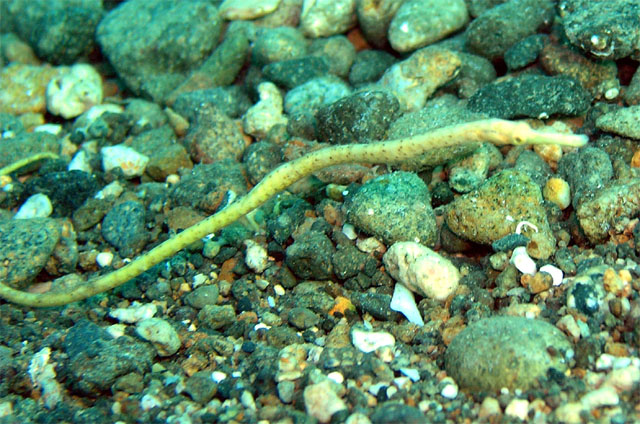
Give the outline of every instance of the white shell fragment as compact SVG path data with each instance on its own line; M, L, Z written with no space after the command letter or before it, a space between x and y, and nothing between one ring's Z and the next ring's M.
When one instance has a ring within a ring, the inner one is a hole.
M109 316L121 322L130 323L135 323L153 317L157 310L157 305L150 303L143 304L135 302L127 308L118 308L110 311Z
M401 283L396 283L390 305L390 309L401 313L412 323L420 326L424 326L424 322L419 311L412 292Z
M245 256L245 262L248 267L257 273L261 273L267 268L268 264L268 254L265 248L252 240L245 240L244 243L246 247Z
M259 84L257 89L259 93L260 100L254 105L248 109L244 117L243 126L245 132L259 138L264 138L268 132L274 125L279 124L287 125L288 120L283 114L283 99L281 94L276 85L270 82L264 82Z
M459 271L449 260L430 249L418 243L412 242L399 242L392 245L382 258L387 270L392 277L412 291L427 297L438 300L444 300L454 292L458 285L460 278Z
M563 280L563 272L557 267L553 265L549 264L542 266L539 270L540 272L544 272L551 275L552 277L553 282L553 286L558 286L562 284Z
M228 20L251 20L259 18L275 11L281 2L281 0L225 0L219 7L219 13L221 18Z
M108 252L103 252L99 253L96 257L96 263L102 268L111 265L112 262L115 255L111 252L106 251Z
M532 258L528 254L525 246L519 246L514 249L511 257L510 261L521 273L525 274L534 275L536 272L536 265Z
M364 353L372 352L381 347L386 346L391 346L395 345L395 339L393 335L387 332L382 331L380 332L371 332L356 328L354 328L351 333L351 337L353 345Z
M93 67L87 64L77 64L68 68L64 68L60 76L51 80L47 86L46 93L47 108L52 114L60 116L66 119L73 118L81 114L93 106L102 102L103 94L101 76Z
M16 219L24 219L44 217L50 216L52 212L52 204L48 197L45 194L39 193L31 196L25 201L13 218Z
M102 163L103 169L107 172L118 167L122 169L123 173L126 177L130 178L142 175L149 160L148 156L139 153L135 150L127 146L120 144L121 145L108 146L101 149L102 157Z

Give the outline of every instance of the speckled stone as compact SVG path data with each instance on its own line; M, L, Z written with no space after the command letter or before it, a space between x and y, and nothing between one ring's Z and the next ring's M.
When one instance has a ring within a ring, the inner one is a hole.
M346 36L342 35L336 35L331 37L318 39L314 40L309 47L309 55L316 56L323 58L329 66L329 72L343 78L347 77L356 55L356 49Z
M508 69L510 70L514 70L522 68L532 63L537 59L545 44L548 40L549 36L545 34L535 34L525 38L511 46L504 54L504 59Z
M289 91L285 96L284 111L290 115L301 113L316 113L321 106L330 104L352 93L351 88L338 77L331 75L330 76L315 78Z
M461 65L460 59L455 52L437 47L429 46L416 51L408 58L394 65L388 69L378 83L382 88L390 90L397 98L403 111L415 111L423 107L427 99L441 86L453 79L457 74Z
M493 59L501 56L514 44L524 38L535 33L541 25L551 23L553 19L555 4L552 0L510 0L506 2L488 10L471 22L467 30L467 42L471 51L488 58Z
M630 56L640 59L640 27L637 22L640 15L640 3L636 0L567 0L562 2L561 7L562 22L567 36L571 43L599 59L618 59Z
M33 218L32 219L10 220L0 220L0 279L6 284L20 288L25 288L36 275L44 268L61 236L61 226L52 218Z
M222 21L218 14L218 10L209 1L199 0L188 2L168 2L164 0L132 0L120 4L109 12L101 21L96 32L96 38L103 52L118 74L134 93L145 95L157 101L161 101L182 82L187 72L201 65L218 44L222 28Z
M356 0L356 12L360 28L363 32L367 40L376 47L385 47L388 43L387 35L389 26L392 19L403 2L395 0Z
M265 66L262 71L264 76L278 85L290 90L312 79L326 75L329 70L329 65L324 57L306 56L305 57L275 62Z
M35 154L45 152L49 152L58 154L60 150L59 142L56 136L43 132L25 133L27 132L19 132L13 137L3 138L0 143L0 167L6 166ZM0 77L1 82L3 77Z
M181 348L181 342L178 333L168 321L160 318L148 318L137 323L136 328L136 333L143 339L152 343L156 349L158 355L164 357L173 355Z
M220 15L223 19L232 20L252 20L266 15L273 12L280 4L281 0L224 0L219 8Z
M336 144L363 143L383 139L389 126L399 115L399 103L391 94L380 91L363 91L343 98L332 104L321 107L317 114L318 130L318 137L319 141Z
M593 96L603 96L610 90L619 90L620 83L617 77L617 67L614 61L608 60L593 60L582 55L566 46L551 43L547 43L540 53L540 62L544 70L551 75L564 75L572 77L580 81L581 85L590 92Z
M398 52L407 52L433 43L460 29L468 22L469 18L466 5L464 0L443 1L439 0L409 0L402 4L391 21L388 32L388 36L392 47Z
M190 159L189 155L183 145L176 142L174 133L167 124L161 127L144 132L134 138L131 143L131 147L140 153L149 157L149 161L145 169L146 174L155 180L163 183L169 174L177 174L181 168L191 168L193 164Z
M60 75L60 70L49 66L37 66L14 63L4 67L0 71L0 112L18 115L26 113L44 113L46 110L46 99L45 94L48 83L55 77Z
M636 105L640 104L640 67L635 72L624 94L624 99L627 104L632 105Z
M199 163L211 163L228 158L239 160L246 146L242 132L237 124L231 119L215 107L207 105L199 109L198 114L193 125L191 125L184 139L184 143L187 147L193 161Z
M537 226L538 232L525 228L522 232L531 239L527 247L530 255L536 258L548 258L555 250L555 238L549 226L540 187L531 180L526 174L512 170L506 170L492 176L479 188L458 198L448 206L445 215L445 222L452 232L460 237L477 243L490 244L514 232L517 224L521 221L526 220Z
M576 207L585 195L592 193L613 178L614 170L609 155L603 150L596 147L587 146L576 151L564 155L559 159L557 173L570 184L570 189L573 194L572 204Z
M552 368L561 373L567 369L565 358L572 346L558 328L544 321L517 317L500 316L481 320L472 324L455 337L447 349L445 356L445 367L448 373L463 389L473 392L499 392L502 388L526 390L537 386L537 379L546 377L548 370Z
M591 104L591 96L575 79L563 76L551 77L536 75L520 75L509 79L486 85L475 93L469 100L468 106L471 111L478 113L483 113L491 117L510 119L518 117L529 117L533 118L548 117L554 115L582 115Z
M437 238L437 230L435 216L430 204L431 200L430 194L424 182L416 174L404 172L396 172L391 174L387 174L368 181L345 201L347 220L362 231L382 239L385 244L389 245L399 241L415 241L427 246L433 246Z
M387 52L380 50L373 50L369 49L358 52L356 56L353 64L349 72L349 81L352 85L356 86L377 81L391 65L397 62L396 58Z
M83 171L75 170L70 171L54 172L49 172L39 177L33 178L28 181L25 186L25 190L27 195L42 193L48 196L52 203L54 212L54 216L69 216L86 201L85 200L97 192L100 188L96 176Z
M331 241L325 234L315 231L308 231L296 237L294 243L287 247L285 253L285 262L294 274L303 279L318 279L316 280L328 279L332 275L333 269L331 258L335 251L335 249Z
M576 212L581 227L590 241L595 244L604 242L611 231L619 233L624 229L616 227L616 222L623 222L636 216L640 211L640 179L636 178L631 180L616 182L607 187L597 191L592 198L588 198L579 205Z
M145 227L145 213L144 208L140 203L132 201L126 201L114 207L108 212L103 220L101 231L105 240L118 249L122 257L132 257L141 250L146 244L149 238L148 234Z
M289 27L281 27L277 28L270 28L258 29L254 43L253 41L251 63L258 66L263 66L274 62L292 59L302 57L307 53L308 41L298 29Z
M596 127L603 131L610 132L627 137L640 140L640 104L628 107L620 108L604 114L597 118L596 123Z

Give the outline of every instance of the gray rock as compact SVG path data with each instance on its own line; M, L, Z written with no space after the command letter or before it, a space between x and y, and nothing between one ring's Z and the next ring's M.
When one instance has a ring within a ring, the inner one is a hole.
M194 401L201 404L205 404L214 397L217 392L217 383L213 380L211 371L198 371L186 380L184 390Z
M224 305L220 306L216 305L205 305L200 311L197 316L200 323L203 327L213 330L223 329L234 323L236 320L236 316L235 311L232 305Z
M158 128L143 132L131 140L130 146L138 152L150 158L145 169L145 173L156 181L160 182L164 182L169 174L177 174L181 168L191 169L193 165L185 148L182 144L176 142L176 138L174 133L169 125L165 125Z
M97 27L96 36L102 50L119 75L134 93L147 96L156 101L161 101L179 84L183 81L189 71L199 66L209 55L217 45L221 31L221 22L216 9L209 1L197 0L186 2L168 2L164 0L132 0L121 4L109 12Z
M390 66L396 63L397 59L387 52L380 50L363 50L358 52L349 73L349 81L352 85L356 86L374 82L378 80Z
M330 76L315 78L289 91L285 96L284 109L286 113L292 115L300 113L309 113L314 114L321 106L332 103L351 93L351 88L338 77L331 75Z
M208 105L199 108L195 121L190 127L183 141L189 152L194 162L201 163L211 163L226 159L240 160L245 147L245 143L242 132L236 123L230 118L215 107Z
M636 105L640 104L640 67L635 72L624 94L624 99L627 104L632 105Z
M300 27L304 34L311 38L326 37L343 33L355 25L356 21L355 16L355 0L335 0L331 1L314 1L305 3L305 5L300 16Z
M318 39L314 40L309 47L309 55L323 58L329 64L329 72L342 78L346 78L355 59L356 53L355 47L345 35L338 35L330 37Z
M50 218L31 218L33 219L9 220L0 220L0 279L6 284L20 288L26 287L34 277L38 275L46 264L61 236L61 227L56 221Z
M290 27L280 27L278 28L266 28L258 30L257 37L252 46L252 54L251 63L257 66L264 66L270 63L302 57L307 53L307 41L298 29Z
M48 152L59 154L60 149L57 137L51 134L44 132L32 132L34 133L19 132L13 137L7 138L3 138L0 144L0 168L39 153ZM23 168L28 171L29 167Z
M507 119L522 117L540 118L555 115L568 115L572 116L584 114L592 101L589 93L583 89L578 81L570 77L563 76L551 77L536 75L520 75L509 79L489 84L481 88L469 99L468 108L473 112L485 114L492 117Z
M174 111L186 118L191 122L194 122L199 114L199 109L205 107L214 107L218 109L223 113L231 118L236 118L241 117L252 104L251 100L243 88L235 85L228 87L220 87L203 90L197 90L180 94L173 104Z
M285 262L294 274L303 279L314 279L318 280L327 279L331 277L333 269L331 257L335 251L333 244L325 234L317 231L308 231L296 238L293 244L288 247L285 252Z
M431 196L425 183L416 174L404 172L395 172L391 174L383 175L368 181L359 188L357 192L349 196L345 202L347 220L360 230L379 238L387 245L400 241L415 241L428 246L433 246L437 238L437 229L435 215L431 206Z
M391 45L396 51L407 52L433 43L460 29L468 22L469 18L466 5L464 0L443 1L439 0L408 0L403 3L397 11L389 26L388 35Z
M503 316L484 319L472 324L456 336L448 347L445 356L445 367L449 375L454 378L461 388L474 392L499 392L502 388L526 390L536 386L539 379L545 377L550 368L562 373L569 367L565 359L572 347L560 330L545 321L516 317Z
M371 415L371 424L392 424L396 423L415 424L421 424L429 421L418 408L407 405L390 402L385 402L385 403L377 407Z
M208 284L196 288L195 290L188 294L185 298L186 302L193 307L197 309L201 309L208 305L214 305L218 302L219 290L217 284Z
M591 243L598 244L607 240L610 232L621 232L621 229L616 227L617 223L632 219L640 212L640 179L636 178L630 180L618 181L596 191L593 196L585 198L578 206L576 212L581 227Z
M552 171L550 167L539 155L532 151L528 150L524 150L517 157L514 169L522 172L528 175L536 184L543 189L547 181L552 175Z
M640 27L637 22L640 15L640 3L636 0L567 0L562 2L563 24L567 36L571 43L579 47L583 50L600 59L619 59L630 56L634 57L637 61L640 57Z
M101 231L105 240L118 249L121 256L126 257L132 257L143 249L149 239L149 235L145 226L145 212L143 204L133 201L127 201L117 205L109 211L103 219Z
M271 63L263 68L263 75L274 83L287 89L291 89L303 84L310 80L327 75L329 69L329 65L324 57L310 56L286 60Z
M393 95L382 91L363 91L343 98L334 103L321 107L317 113L318 131L318 141L334 144L364 143L384 139L388 128L399 114L399 104Z
M51 200L54 212L54 216L69 216L100 188L96 176L83 171L75 170L70 171L54 172L49 172L39 177L30 179L25 185L25 191L27 195L42 193L46 195Z
M532 63L537 59L545 44L548 40L550 36L543 34L534 34L519 41L510 47L504 54L504 59L508 69L513 70L523 68Z
M27 41L41 59L56 64L71 64L80 58L87 56L95 46L94 39L95 31L104 13L101 0L16 0L8 2L8 13L14 21L17 32L22 39Z
M118 378L132 372L138 373L143 375L149 372L155 353L154 349L149 345L125 335L115 339L105 330L95 324L83 319L70 328L62 342L62 347L69 358L60 365L62 369L61 373L66 376L66 383L74 390L85 396L94 396L98 393L108 391Z
M289 323L298 329L303 330L312 327L316 325L320 322L320 318L311 310L303 307L297 307L291 309L288 313L287 319Z
M377 47L383 47L388 44L388 40L387 36L390 23L397 11L404 2L401 0L356 0L356 11L359 25L364 34L366 39L372 44Z
M562 156L558 163L557 173L569 183L572 195L572 204L576 208L587 194L592 193L613 178L613 167L609 155L602 149L595 147L589 146Z
M538 28L544 24L549 24L553 21L555 3L551 0L510 0L484 12L470 23L467 29L467 40L469 48L472 52L483 56L492 59L502 56L507 50L517 42L535 33Z
M623 136L640 140L640 104L632 106L621 108L615 110L604 114L597 118L596 123L596 127L604 131L615 133Z

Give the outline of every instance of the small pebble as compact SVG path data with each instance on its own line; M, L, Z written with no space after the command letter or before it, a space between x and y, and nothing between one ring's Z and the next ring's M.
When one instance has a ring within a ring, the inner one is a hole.
M45 194L39 193L31 196L25 201L13 218L16 219L41 218L50 216L53 210L51 202Z
M111 264L113 260L114 256L112 252L100 252L96 257L96 263L102 268L111 265Z
M514 399L505 407L505 415L518 418L523 421L526 421L528 417L529 401L525 399Z
M306 412L311 416L317 419L319 422L324 423L331 421L332 415L339 411L347 409L345 402L339 397L334 388L335 383L327 379L319 383L308 385L304 390L303 395Z
M167 321L159 318L150 318L140 321L136 326L136 333L142 338L152 343L156 349L159 356L163 356L164 357L173 355L178 351L181 345L181 342L177 332Z
M101 103L103 95L102 86L102 80L100 74L91 66L87 64L76 64L69 68L64 69L62 75L51 80L47 86L46 94L48 111L55 115L68 119L78 116L89 109L93 106Z
M267 268L268 264L268 255L267 251L264 247L257 243L252 240L245 240L244 243L246 245L245 256L245 262L248 267L257 273L261 273Z
M102 158L102 163L103 169L107 172L118 167L122 169L124 175L130 178L142 175L149 160L148 156L140 154L135 150L124 145L116 145L101 148Z
M130 323L135 323L153 317L157 310L157 305L150 303L143 304L135 302L126 308L118 308L110 311L109 316L121 322Z
M351 337L353 345L364 353L372 352L381 347L386 346L391 346L395 345L395 338L392 334L383 331L377 332L366 331L356 328L354 328L351 333Z
M543 195L545 199L557 205L562 210L566 209L571 203L570 187L568 183L561 178L556 177L548 179L543 190Z

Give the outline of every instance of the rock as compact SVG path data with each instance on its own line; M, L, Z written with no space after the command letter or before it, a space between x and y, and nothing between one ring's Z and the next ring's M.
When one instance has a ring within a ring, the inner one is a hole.
M347 410L347 406L337 393L342 387L328 378L319 383L307 385L303 392L305 407L307 413L322 423L327 423L331 421L331 417L338 411Z
M631 56L637 60L640 56L640 29L637 24L637 16L640 16L640 4L635 0L569 0L562 3L561 11L565 33L571 43L579 47L586 52L600 59L619 59Z
M407 52L433 43L460 29L468 22L469 18L466 5L464 0L454 0L445 2L438 0L410 0L402 3L392 20L388 30L388 37L392 47L399 52Z
M550 0L510 0L484 12L470 23L467 29L467 45L472 52L483 56L492 59L502 56L507 50L517 42L534 33L541 26L552 22L554 14L555 3Z
M318 140L322 142L328 142L332 144L340 144L363 143L384 139L389 127L399 114L399 103L391 94L381 91L362 91L343 98L331 104L321 107L317 113L318 129Z
M431 200L429 191L423 181L415 174L403 172L395 172L390 174L383 175L368 181L346 199L345 204L347 220L360 230L380 238L387 244L392 244L399 241L415 241L427 245L433 245L437 238L435 215L430 204ZM402 215L402 219L397 218Z
M614 133L622 136L640 140L640 104L627 107L619 108L599 116L596 121L596 127L601 130Z
M149 162L149 157L138 152L134 149L123 144L103 147L101 150L102 160L102 166L104 171L108 172L116 168L120 168L125 177L130 178L141 176L144 172L148 162Z
M202 308L198 314L198 320L201 326L213 330L219 330L227 327L236 321L236 314L232 305L224 305L220 306L207 304Z
M372 83L378 80L390 66L397 62L396 58L387 52L379 50L362 50L356 54L354 62L349 71L349 81L352 85L357 86L368 83Z
M60 73L60 69L47 66L38 66L13 63L3 67L0 71L0 112L15 115L20 115L26 113L44 113L46 110L46 88L50 81Z
M567 368L567 361L572 351L572 347L560 330L545 321L516 317L501 316L483 319L472 324L457 335L448 347L445 356L445 367L448 374L453 377L461 388L473 392L499 392L502 388L526 390L537 386L539 378L545 378L551 367L562 374Z
M55 220L48 218L31 218L33 219L10 220L0 220L0 277L4 283L21 289L26 287L34 277L38 275L48 261L61 237L61 227Z
M60 365L70 389L84 396L95 396L96 393L109 391L117 379L130 373L135 372L143 375L150 371L155 352L153 348L146 343L138 341L128 336L121 336L115 339L104 329L86 320L82 319L69 329L61 343L63 351L70 357Z
M89 109L93 106L101 103L103 95L102 86L102 78L98 72L91 66L86 64L76 64L69 68L63 68L58 76L54 77L48 84L46 89L47 107L48 111L55 115L68 119L78 116Z
M301 307L296 307L289 310L287 317L287 321L296 328L300 330L304 330L312 327L316 325L320 322L320 319L314 312L307 308Z
M102 222L102 227L101 232L106 241L118 249L121 257L133 257L144 248L149 239L149 235L146 229L145 222L145 212L143 204L133 201L126 201L116 206L107 213Z
M218 384L212 377L211 371L198 371L187 379L184 390L193 400L193 401L204 405L216 395L218 388Z
M604 150L596 147L587 146L576 151L563 155L558 164L557 173L569 183L573 198L572 202L574 207L578 206L582 199L607 183L613 178L614 172L610 157Z
M248 110L244 116L243 125L245 133L252 135L259 139L265 138L269 130L276 125L286 125L288 120L283 114L283 99L281 94L277 87L271 82L264 82L258 85L258 92L260 100Z
M102 0L17 0L10 3L8 13L15 23L17 33L32 46L39 57L48 62L56 64L70 64L89 55L95 46L94 38L96 28L104 13Z
M329 65L323 57L313 56L305 56L305 57L286 60L271 63L262 69L263 76L269 79L275 83L289 90L315 78L325 76L329 70Z
M313 114L317 112L321 106L330 104L352 93L351 88L338 77L331 75L329 76L315 78L287 92L285 99L284 109L287 114L291 115L308 113Z
M540 62L543 68L548 74L555 75L563 75L577 79L584 89L588 90L593 96L612 99L618 96L620 91L620 82L617 76L618 72L617 67L615 62L610 60L596 60L588 58L567 46L549 42L543 48L540 54Z
M163 0L133 0L120 4L109 12L99 24L96 33L96 38L103 52L120 76L134 93L147 96L157 102L161 101L183 81L185 73L199 66L209 55L217 45L221 31L221 21L217 9L209 1L199 0L188 2L167 2Z
M313 57L318 57L323 59L329 66L329 72L342 78L346 78L352 65L356 55L356 49L346 36L342 35L337 35L327 38L315 39L311 44L309 48L309 54Z
M505 52L504 57L505 63L509 70L515 70L523 68L532 63L537 59L545 44L548 42L549 36L545 34L535 34L529 36L514 44Z
M392 424L396 423L413 424L421 424L429 421L417 407L415 407L399 403L386 402L381 405L376 407L371 416L371 424Z
M223 19L232 20L253 20L269 14L276 10L281 2L281 0L224 0L219 8L220 15Z
M414 292L426 297L442 301L447 299L456 289L461 277L457 268L446 258L426 247L414 242L399 242L392 245L384 255L383 259L387 272L395 279Z
M73 170L75 171L49 172L40 177L32 178L26 183L25 188L26 193L33 194L41 193L46 195L51 201L55 216L71 216L85 201L96 193L100 187L96 176L86 172Z
M43 218L50 216L53 210L51 202L45 194L39 193L29 197L22 205L13 218L16 219Z
M478 90L469 100L468 106L471 111L485 114L491 117L510 119L518 117L545 118L554 115L580 115L586 112L591 102L591 95L585 91L575 79L563 76L553 77L534 75L520 75L509 79L486 85Z
M530 229L524 229L525 233L530 239L527 249L530 255L536 258L548 258L555 250L555 238L549 226L540 187L533 182L526 174L512 170L506 170L492 176L479 188L458 198L448 206L445 215L445 222L452 232L460 237L477 243L490 244L503 237L515 232L516 225L522 221L528 221L538 228L537 233Z
M188 304L197 309L201 309L208 305L214 305L217 303L219 294L219 289L217 284L208 284L196 288L196 289L187 295L185 299Z
M244 89L238 86L231 86L229 87L220 87L202 90L198 90L180 94L173 104L173 110L185 118L191 123L195 122L199 113L199 108L204 107L209 108L214 107L226 115L231 118L240 118L252 104L252 103Z
M264 66L270 63L298 58L306 55L308 42L303 35L298 29L290 27L280 27L278 28L266 28L258 30L252 48L252 52L251 63L257 66Z
M227 159L239 160L246 146L244 138L241 130L235 122L216 108L212 106L207 105L198 109L198 114L193 125L191 125L183 141L189 152L194 162L201 163L211 163Z
M452 80L457 74L461 65L460 59L456 53L439 47L429 46L416 51L408 58L392 66L387 70L378 83L381 88L390 90L397 98L403 111L415 111L421 109L427 100L439 87Z
M285 253L285 262L294 274L303 279L314 279L318 280L327 279L331 277L333 269L331 258L335 250L331 241L325 234L315 231L308 231L296 237L294 243L287 247Z
M177 332L167 321L160 318L149 318L139 322L136 326L136 333L143 339L152 343L156 349L158 355L163 357L170 356L176 353L181 348L181 342Z
M343 33L355 25L356 21L355 16L355 6L356 0L304 0L300 17L300 27L304 34L311 38L326 37Z
M158 182L164 182L169 175L176 174L182 169L189 169L193 167L189 155L184 146L176 141L175 135L168 125L163 125L158 128L152 129L141 133L131 140L131 147L142 155L149 157L149 160L145 168L145 173Z
M596 191L592 197L587 198L578 205L576 215L585 234L591 243L598 244L606 241L610 233L621 233L624 227L618 228L616 223L623 222L627 219L631 219L640 212L640 179L636 178L631 180L617 181Z
M388 44L388 40L387 36L390 23L397 11L403 3L402 1L392 0L356 0L356 12L360 28L363 32L367 41L377 47L383 47Z

